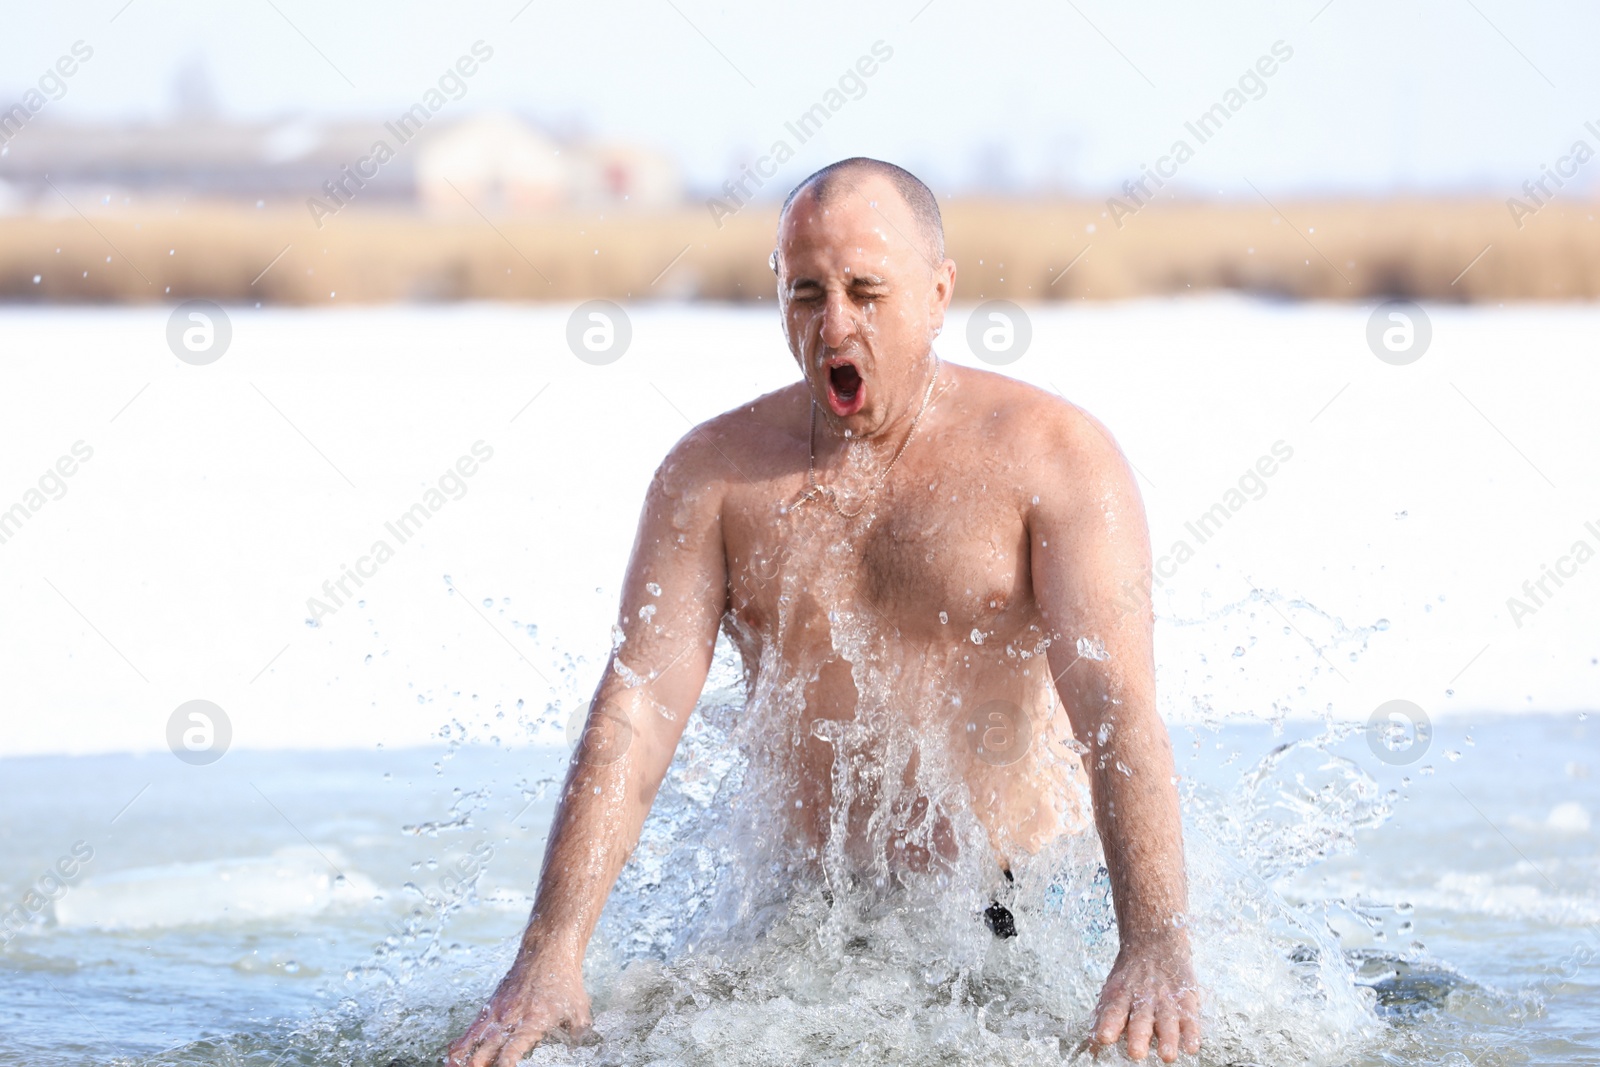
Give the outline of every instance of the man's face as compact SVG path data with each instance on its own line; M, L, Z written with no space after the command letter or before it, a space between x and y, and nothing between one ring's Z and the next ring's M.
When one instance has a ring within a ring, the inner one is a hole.
M927 382L924 358L942 322L953 291L954 262L932 263L910 209L887 179L866 176L849 179L855 186L821 207L810 190L795 198L780 228L777 261L779 302L788 343L825 417L854 436L868 437L908 410L916 410Z

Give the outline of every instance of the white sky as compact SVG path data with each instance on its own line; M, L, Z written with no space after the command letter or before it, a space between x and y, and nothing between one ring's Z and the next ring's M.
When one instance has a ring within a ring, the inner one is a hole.
M695 184L713 186L758 154L880 39L894 55L781 173L769 193L836 157L866 153L906 163L946 194L1007 174L1023 185L1109 191L1166 151L1187 120L1211 105L1278 39L1295 54L1178 176L1183 192L1248 194L1245 178L1267 192L1470 190L1509 196L1583 137L1600 148L1584 121L1600 122L1600 76L1588 52L1600 35L1600 7L1575 4L1517 4L1507 0L1429 0L1401 5L1370 0L1236 0L1224 5L1190 5L1164 0L1124 6L1100 0L1054 3L899 0L871 5L824 0L796 7L672 0L571 4L518 0L464 3L274 0L98 0L68 4L9 4L0 41L0 98L7 106L79 38L96 50L48 113L57 117L151 117L170 113L175 75L186 63L204 62L225 112L242 116L319 115L386 116L410 104L480 37L496 50L456 108L513 108L600 135L652 142L679 157ZM1598 159L1566 191L1594 190Z

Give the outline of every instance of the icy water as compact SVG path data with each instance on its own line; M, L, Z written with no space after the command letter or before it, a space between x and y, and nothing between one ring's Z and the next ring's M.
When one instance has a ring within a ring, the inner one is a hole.
M55 897L0 953L0 1061L21 1064L417 1064L434 1062L506 965L528 904L565 750L450 743L437 750L232 753L211 767L187 767L169 756L33 757L0 762L7 901L27 899L29 871ZM1600 1064L1600 896L1593 814L1600 810L1596 723L1573 714L1445 720L1420 758L1400 765L1379 758L1364 728L1300 723L1173 728L1185 800L1197 966L1206 989L1207 1063ZM1065 848L1054 888L1025 866L1012 901L1020 936L998 942L979 916L985 900L883 895L869 886L833 905L803 888L736 930L711 914L718 873L739 862L707 847L740 771L724 732L738 701L730 689L708 693L586 962L600 1041L536 1050L529 1063L1045 1063L1071 1059L1116 944L1093 835ZM78 862L64 889L45 878L65 858Z

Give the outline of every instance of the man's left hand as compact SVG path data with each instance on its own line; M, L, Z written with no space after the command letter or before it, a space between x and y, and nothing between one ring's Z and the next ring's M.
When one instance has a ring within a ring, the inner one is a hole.
M1095 1013L1095 1031L1088 1044L1097 1053L1126 1035L1128 1056L1135 1060L1145 1059L1154 1037L1159 1057L1168 1064L1175 1060L1180 1049L1192 1055L1200 1049L1199 991L1194 975L1187 936L1179 932L1165 938L1122 947L1102 991Z

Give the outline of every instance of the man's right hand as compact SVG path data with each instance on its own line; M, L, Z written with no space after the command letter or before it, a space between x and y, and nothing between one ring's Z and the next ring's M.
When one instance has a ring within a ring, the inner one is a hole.
M569 1038L580 1036L592 1026L590 1001L583 987L580 967L542 967L519 960L500 984L471 1027L450 1046L445 1062L451 1067L514 1067L541 1039L564 1030Z

